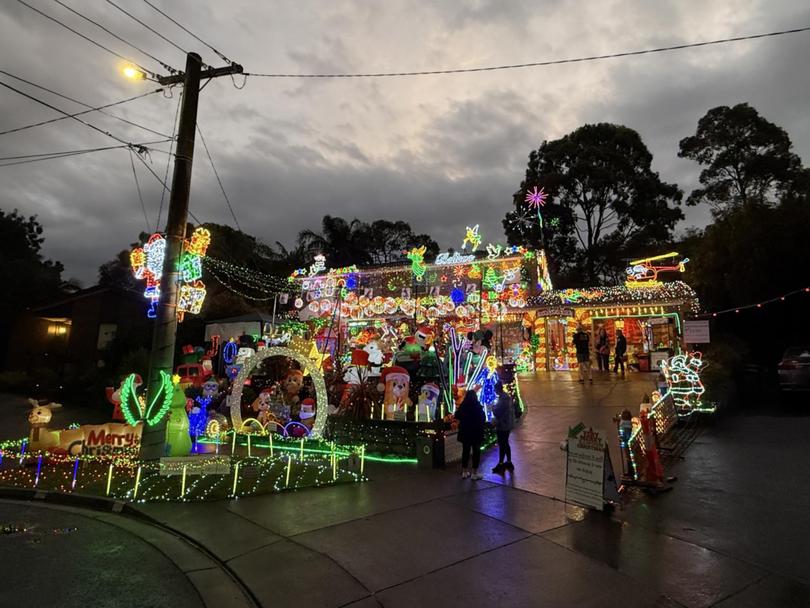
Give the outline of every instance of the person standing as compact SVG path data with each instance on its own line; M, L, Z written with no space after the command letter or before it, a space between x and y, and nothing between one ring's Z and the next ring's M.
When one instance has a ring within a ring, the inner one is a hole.
M609 356L610 348L608 335L604 327L600 327L597 340L596 351L598 366L599 371L609 372Z
M627 348L627 342L622 330L620 329L615 333L617 333L615 349L615 359L613 372L617 374L619 366L621 367L621 377L625 378L625 361L624 361Z
M497 440L499 452L499 462L492 470L493 473L500 474L507 470L514 471L511 456L511 448L509 442L509 436L511 431L515 425L515 407L512 399L504 390L503 384L500 381L495 384L495 391L498 397L497 401L493 409L493 414L495 418Z
M586 376L592 384L592 378L590 356L590 337L585 331L582 325L579 325L576 333L573 338L573 344L576 350L576 354L579 368L579 382L583 383Z
M474 390L467 390L462 402L455 411L454 416L459 422L457 440L462 443L462 478L471 478L479 481L482 477L479 470L481 446L484 439L484 429L486 421L486 416L483 408ZM468 465L472 453L472 476L470 473Z

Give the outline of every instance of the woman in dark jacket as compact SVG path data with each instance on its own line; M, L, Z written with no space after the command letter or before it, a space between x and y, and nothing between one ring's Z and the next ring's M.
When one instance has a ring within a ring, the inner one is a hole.
M484 439L484 429L486 421L486 417L483 409L474 390L468 390L465 395L460 406L455 410L454 417L459 421L458 434L458 441L462 443L462 478L482 479L482 475L478 471L481 447ZM473 470L471 476L468 466L471 450L472 452L472 466Z

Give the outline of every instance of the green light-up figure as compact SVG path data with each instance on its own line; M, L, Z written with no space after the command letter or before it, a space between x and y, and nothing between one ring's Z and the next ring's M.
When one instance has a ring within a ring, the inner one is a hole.
M184 391L176 386L169 411L169 415L166 427L166 443L165 452L167 456L186 456L191 452L192 444L189 432L189 422L186 410L186 397Z

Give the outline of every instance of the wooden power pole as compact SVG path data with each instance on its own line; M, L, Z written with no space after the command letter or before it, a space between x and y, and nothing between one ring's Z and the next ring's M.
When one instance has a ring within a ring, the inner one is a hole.
M175 160L165 236L166 246L163 270L160 286L160 295L150 356L147 398L151 399L158 391L161 383L161 371L173 374L177 323L177 308L179 264L186 232L194 151L200 83L202 79L241 73L243 67L235 63L227 67L202 70L202 58L196 53L187 53L185 73L157 79L163 86L182 83L183 87ZM157 425L145 426L142 437L141 456L145 459L157 459L164 455L166 423L165 417Z

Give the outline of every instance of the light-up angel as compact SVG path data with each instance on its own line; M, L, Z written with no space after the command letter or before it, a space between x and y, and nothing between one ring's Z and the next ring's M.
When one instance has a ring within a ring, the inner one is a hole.
M462 243L462 249L466 249L467 244L471 244L471 251L475 252L480 245L482 240L482 238L479 232L479 224L477 224L473 227L466 226L466 235Z

